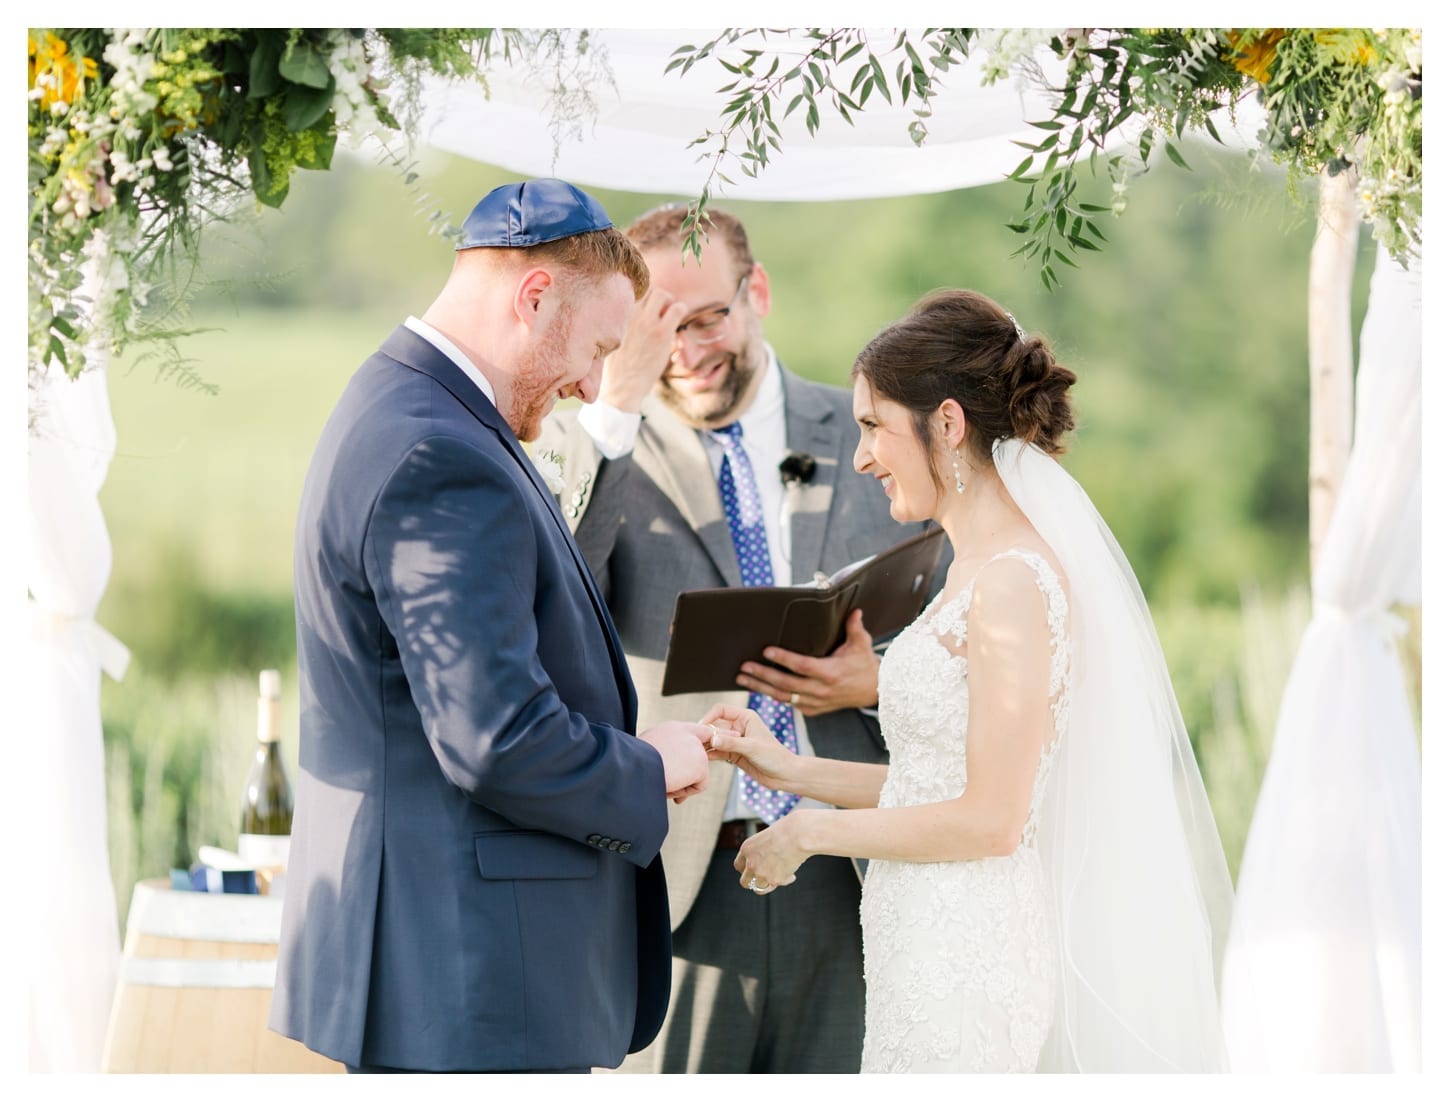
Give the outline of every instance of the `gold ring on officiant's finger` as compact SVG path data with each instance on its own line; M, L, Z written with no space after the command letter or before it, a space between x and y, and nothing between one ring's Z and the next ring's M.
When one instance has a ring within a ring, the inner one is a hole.
M800 702L800 696L799 692L794 692L790 694L789 701L792 707L798 706Z

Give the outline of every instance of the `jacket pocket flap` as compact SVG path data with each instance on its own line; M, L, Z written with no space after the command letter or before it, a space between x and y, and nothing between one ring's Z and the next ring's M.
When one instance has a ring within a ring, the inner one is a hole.
M475 836L475 847L480 876L490 880L515 879L557 879L590 877L596 873L599 860L598 852L560 836L543 832L522 831L518 832L494 832Z

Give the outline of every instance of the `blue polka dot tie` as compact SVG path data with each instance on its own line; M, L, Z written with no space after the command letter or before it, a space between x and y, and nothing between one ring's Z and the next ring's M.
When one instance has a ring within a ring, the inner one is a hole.
M751 465L741 442L742 427L737 423L710 434L725 449L718 480L722 505L728 522L744 586L774 585L761 501ZM767 823L775 821L790 811L800 799L797 795L768 788L746 775L743 781L744 801ZM794 753L797 748L793 708L760 693L750 693L749 707L758 713L780 742Z

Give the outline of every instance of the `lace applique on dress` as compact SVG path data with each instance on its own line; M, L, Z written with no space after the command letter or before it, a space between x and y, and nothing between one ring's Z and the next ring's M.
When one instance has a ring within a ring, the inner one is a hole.
M861 904L867 1000L863 1071L1033 1071L1053 1017L1057 969L1055 933L1036 843L1038 817L1051 765L1066 728L1070 704L1070 657L1067 632L1068 601L1057 577L1041 555L1015 548L993 558L1017 558L1032 568L1045 601L1051 644L1050 723L1034 782L1031 807L1020 845L1012 856L960 862L870 862ZM965 789L968 694L964 650L974 580L946 602L939 596L891 643L880 665L879 712L891 762L878 806L901 807L953 799Z

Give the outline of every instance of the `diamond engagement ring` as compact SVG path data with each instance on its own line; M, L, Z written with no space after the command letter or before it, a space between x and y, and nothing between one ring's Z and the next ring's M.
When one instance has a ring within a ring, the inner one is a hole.
M799 705L800 699L800 695L797 691L790 694L789 703L794 707Z
M747 887L756 894L765 894L769 889L758 886L758 881L756 877L752 876L748 882Z

